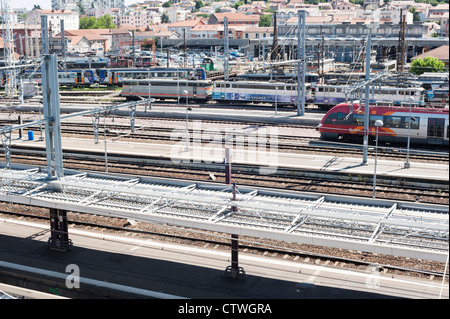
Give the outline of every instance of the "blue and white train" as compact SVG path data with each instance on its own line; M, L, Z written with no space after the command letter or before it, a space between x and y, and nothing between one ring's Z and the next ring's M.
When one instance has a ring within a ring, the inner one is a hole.
M217 101L233 103L251 102L268 103L276 103L282 105L296 105L297 101L297 84L286 83L282 82L266 82L248 81L244 82L230 81L215 81L213 90L212 99ZM311 88L311 84L305 84L305 102L312 100Z
M58 82L60 85L79 86L88 86L92 84L97 83L97 76L95 70L91 69L85 69L81 70L73 69L68 70L58 70ZM42 76L40 70L34 71L30 70L26 70L23 74L25 80L40 84L42 83Z

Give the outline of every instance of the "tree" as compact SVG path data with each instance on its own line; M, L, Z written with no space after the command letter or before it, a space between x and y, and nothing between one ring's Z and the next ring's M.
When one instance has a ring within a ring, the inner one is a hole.
M80 21L79 26L80 29L114 29L118 27L112 22L113 20L111 16L109 15L105 15L98 18L98 19L94 17L84 17L79 20Z
M163 13L161 17L161 23L169 23L169 16L165 13Z
M204 6L203 2L199 0L197 1L196 1L195 5L195 9L198 10Z
M261 27L270 27L271 25L271 15L260 15L260 18L258 26Z
M79 10L79 14L82 15L86 13L84 7L82 3L82 1L78 1L77 4Z
M423 74L425 72L443 72L445 68L445 67L444 63L440 60L434 57L426 57L422 59L421 58L417 59L415 59L411 64L411 68L410 66L409 72L417 75Z
M420 21L420 16L415 7L410 7L408 11L413 14L413 21Z
M102 28L109 29L115 29L117 26L113 23L113 19L109 14L101 16L97 20L97 22L95 26L96 29L104 29Z

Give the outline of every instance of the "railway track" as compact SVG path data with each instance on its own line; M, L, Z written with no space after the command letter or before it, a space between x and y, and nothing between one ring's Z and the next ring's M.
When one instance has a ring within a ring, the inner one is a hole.
M313 134L293 136L277 134L275 147L278 151L295 153L320 154L328 155L332 152L335 156L352 157L362 157L363 151L361 145L338 143L332 143L323 141L318 137L310 136ZM174 139L175 135L179 136L185 134L186 130L184 129L157 127L150 127L138 126L134 133L130 133L130 126L121 124L109 124L106 133L103 127L99 125L99 136L105 136L111 139L126 139L136 141L163 141L170 144L179 142L179 138ZM196 135L200 134L205 142L203 144L210 144L213 139L216 144L223 145L227 143L234 146L244 148L249 146L247 138L253 134L252 132L242 132L230 130L226 132L215 130L201 130L201 132L189 128L190 138L191 142L202 143L196 139ZM448 152L442 151L438 152L434 150L430 151L425 148L419 149L411 149L409 155L410 161L438 163L449 163L449 156ZM92 124L62 122L61 131L64 134L74 134L84 136L94 136L94 130ZM379 159L394 160L405 160L407 155L406 150L398 147L386 146L380 145L378 152ZM2 120L0 124L7 125L12 125L14 121L8 121ZM374 156L375 151L371 146L368 151L369 155ZM297 129L312 129L308 126L298 126ZM217 137L218 134L222 135L219 141ZM251 143L251 147L256 147L257 145ZM35 128L35 134L39 134ZM257 125L253 127L257 130ZM269 142L266 146L270 147Z
M233 181L239 185L248 186L259 186L317 193L343 194L371 198L373 190L371 178L364 176L349 176L341 175L318 177L315 173L312 177L293 170L288 171L278 170L276 175L258 175L251 173L252 169L245 165L233 164ZM108 171L112 172L184 179L196 181L206 181L225 182L224 168L204 167L175 166L169 163L165 164L157 163L143 163L139 161L139 157L127 157L108 155ZM406 201L441 204L449 204L449 190L447 185L428 187L417 185L413 182L408 184L403 180L392 180L385 178L377 182L377 198L392 199L400 199ZM88 154L64 154L64 167L69 168L96 171L105 171L105 164L103 156ZM42 166L46 165L45 151L27 150L23 154L17 149L13 149L11 162L17 163Z

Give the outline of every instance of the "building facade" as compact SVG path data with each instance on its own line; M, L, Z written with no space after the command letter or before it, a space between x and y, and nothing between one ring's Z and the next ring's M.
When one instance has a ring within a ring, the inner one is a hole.
M66 9L58 10L48 10L36 9L29 12L27 16L27 24L41 24L41 16L46 15L47 17L49 31L51 29L53 35L60 33L61 24L61 20L64 20L64 26L65 30L79 30L79 14L75 12L64 10Z

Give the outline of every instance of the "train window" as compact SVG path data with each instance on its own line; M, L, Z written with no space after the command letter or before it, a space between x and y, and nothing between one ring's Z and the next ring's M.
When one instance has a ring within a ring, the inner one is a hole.
M386 122L385 120L386 127L392 127L397 128L402 127L402 117L398 116L390 116L386 117Z
M420 119L419 117L411 117L412 123L411 125L411 129L419 129L419 125ZM409 116L404 118L405 128L408 128L409 126Z
M378 120L382 120L383 122L383 116L377 115L373 115L371 116L370 117L369 122L369 126L373 127L374 125L375 127L375 122Z
M364 115L362 114L353 114L353 123L356 125L364 125Z

